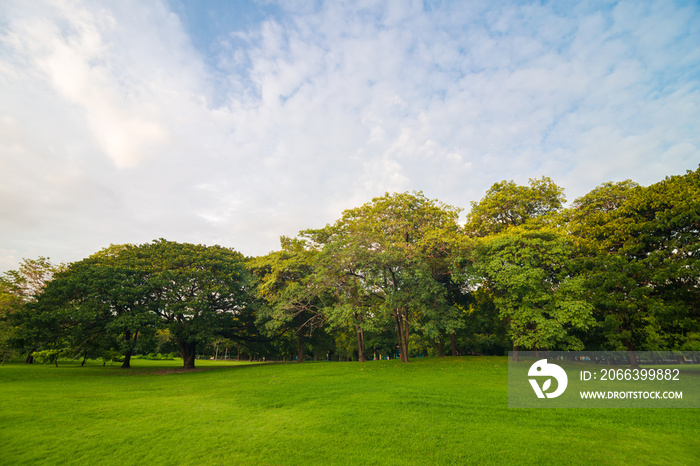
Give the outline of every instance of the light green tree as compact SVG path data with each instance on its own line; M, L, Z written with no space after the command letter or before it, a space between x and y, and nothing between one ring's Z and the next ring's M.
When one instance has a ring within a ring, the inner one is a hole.
M471 202L471 209L467 217L465 228L469 235L482 237L499 233L510 227L521 225L532 219L544 216L559 211L563 206L565 199L562 188L558 186L549 178L544 176L539 179L529 179L529 186L520 186L511 181L502 181L491 186L480 202Z
M258 321L266 326L271 334L281 334L291 331L296 335L297 345L297 359L299 363L304 362L304 339L313 337L315 333L321 331L325 323L325 315L322 310L324 306L330 306L329 295L311 279L314 269L317 251L310 249L303 240L281 237L281 250L253 259L247 265L257 279L256 293L267 305L259 309Z

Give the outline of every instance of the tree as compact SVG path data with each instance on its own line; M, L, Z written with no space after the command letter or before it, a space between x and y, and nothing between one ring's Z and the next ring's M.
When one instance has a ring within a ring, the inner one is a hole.
M11 283L15 293L19 296L26 302L34 300L40 295L47 283L51 281L55 273L61 270L65 266L52 264L48 258L44 257L40 257L36 259L23 259L18 270L13 270L6 272L4 280L8 283Z
M6 272L0 279L0 292L2 303L0 307L0 319L3 323L3 329L2 333L5 337L5 347L13 346L22 349L27 352L26 363L32 363L36 344L30 334L35 333L33 329L21 326L21 319L28 313L27 305L36 301L46 286L53 278L54 274L61 270L65 266L52 264L48 258L40 257L36 259L23 259L18 269Z
M127 261L134 271L144 271L146 275L145 286L148 290L150 311L162 319L161 326L166 327L181 349L184 369L194 369L197 344L205 343L216 335L231 337L244 314L251 312L252 297L250 289L252 284L251 277L244 264L246 259L239 253L229 248L170 242L162 239L128 249L125 253Z
M551 179L543 176L539 179L529 179L529 186L520 186L511 181L502 181L491 186L481 201L477 202L471 202L471 210L468 215L465 228L470 235L482 237L499 233L510 227L522 225L529 220L559 211L565 201L562 188L553 183Z
M37 334L35 339L45 345L75 357L100 357L105 353L118 349L124 358L122 368L130 368L130 359L140 335L147 329L153 329L156 322L148 307L149 298L144 272L130 268L124 257L132 245L118 245L107 248L87 258L64 267L45 288L31 308L31 312L25 318L27 325L35 330L43 329L43 333Z
M629 351L640 349L700 349L700 269L697 258L700 250L700 169L681 176L668 177L660 182L645 188L628 181L620 183L606 183L575 202L570 230L587 241L588 251L587 264L588 286L604 332L605 345L612 349L625 348Z
M11 319L13 315L21 309L24 303L18 291L11 282L4 277L0 277L0 352L2 352L2 365L4 365L7 356L12 354L13 348L13 342L16 338L17 329Z
M344 242L328 241L333 235L328 227L322 230L309 230L303 233L317 245L323 244L321 252L317 255L316 266L311 279L317 289L322 289L326 295L330 296L323 308L323 312L332 329L348 330L354 333L359 362L366 362L366 331L371 330L376 330L377 319L373 319L373 308L379 306L381 301L376 294L367 289L361 271L362 265L357 263L358 257L352 255L344 254Z
M567 229L583 241L584 252L590 255L600 252L614 252L615 246L607 242L612 232L610 221L617 211L634 193L642 188L636 183L630 180L619 182L606 182L595 188L590 192L574 201L572 208L567 210L565 215L568 219Z
M700 349L700 248L700 167L694 171L688 171L685 175L669 177L644 189L636 190L626 203L620 207L615 224L621 227L611 235L612 244L620 244L619 253L639 262L645 272L643 280L637 283L649 289L651 312L660 325L660 336L670 348Z
M148 270L132 266L131 255L136 246L128 245L113 245L87 258L72 264L54 280L42 297L46 299L55 294L58 300L64 299L64 309L69 309L72 320L69 325L74 336L75 349L79 355L87 355L94 356L97 352L117 349L123 357L122 368L130 368L130 361L140 338L146 333L153 333L158 322L150 309L152 298L148 281ZM61 304L55 303L52 307L57 307Z
M484 286L480 286L469 293L469 302L465 310L466 316L466 328L461 332L464 336L464 343L469 353L473 354L500 355L506 354L510 348L509 343L507 323L505 319L501 318L495 304L493 292Z
M426 198L421 192L416 193L386 194L358 208L346 210L337 222L323 229L305 231L301 234L319 248L319 271L328 287L335 287L338 305L328 310L346 316L352 316L358 332L371 325L370 320L391 319L395 324L401 360L408 363L410 326L417 316L444 305L446 289L434 277L434 263L450 256L452 247L459 239L457 219L460 210Z
M594 305L594 315L598 324L588 336L588 345L614 350L620 350L632 352L646 341L645 335L658 325L649 313L648 289L637 286L645 272L636 259L618 254L618 245L610 241L611 236L620 225L614 220L619 214L619 210L635 193L642 189L638 184L630 180L620 182L606 182L574 201L573 206L567 213L569 218L568 229L582 241L582 253L578 260L584 274L589 302Z
M124 368L130 368L130 358L141 336L166 328L182 350L184 368L194 368L196 347L217 335L230 336L244 313L248 313L250 280L241 254L227 248L177 243L160 240L138 246L126 245L112 246L84 260L74 263L55 276L23 319L28 340L41 342L50 350L69 350L75 355L85 357L112 350L116 344L124 355Z
M252 260L248 265L258 280L256 288L257 295L269 305L269 312L261 312L259 317L264 319L263 314L267 317L266 325L273 334L278 333L285 326L291 327L297 338L297 356L299 364L304 361L304 337L311 338L317 330L321 330L326 320L321 308L328 304L328 300L324 303L324 292L316 286L310 279L314 269L314 258L316 251L310 250L303 240L281 237L282 250Z
M574 245L564 232L550 228L540 228L530 229L524 226L509 229L502 233L484 238L475 253L475 266L483 281L482 286L486 286L493 294L493 300L501 317L507 322L509 335L512 340L514 352L520 347L534 350L558 348L576 350L583 349L582 342L572 334L572 330L589 328L594 322L591 315L592 307L584 298L583 279L572 270L572 260L575 256Z

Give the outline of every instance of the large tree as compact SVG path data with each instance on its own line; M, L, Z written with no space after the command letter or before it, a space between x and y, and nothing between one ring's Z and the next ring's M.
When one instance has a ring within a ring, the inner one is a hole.
M246 313L249 313L253 298L250 289L252 284L250 275L244 264L244 256L230 248L171 242L162 239L128 249L126 259L136 271L145 271L146 286L150 297L149 310L161 318L164 325L181 348L184 369L194 369L197 346L218 335L230 337Z
M451 257L451 250L459 240L457 220L459 209L429 199L419 192L413 193L387 194L357 208L346 210L336 223L319 230L308 230L301 233L320 248L319 266L327 284L336 288L339 305L332 309L352 318L359 331L372 324L368 320L391 319L395 324L401 361L408 362L410 326L417 322L415 317L446 307L445 288L436 277L436 264Z
M483 285L491 291L500 316L507 322L509 335L515 352L519 347L529 350L552 349L583 349L582 342L574 335L573 330L586 330L593 324L592 307L585 299L582 276L575 274L574 266L575 249L570 238L562 231L552 228L522 226L509 229L502 233L484 238L475 253L475 265Z
M596 307L597 316L604 333L604 346L613 349L637 350L680 349L700 349L700 307L700 268L698 258L700 250L700 169L681 176L673 176L648 187L641 187L629 181L618 183L606 183L574 202L570 230L586 241L587 249L586 265L590 295Z
M314 271L314 260L317 252L308 248L303 240L281 237L281 250L251 260L247 265L257 278L255 290L258 297L266 302L266 306L260 307L258 319L273 336L279 336L290 330L296 335L297 345L297 356L299 364L304 361L304 339L313 337L322 331L326 315L322 312L323 307L331 304L328 294L318 287L311 278Z
M50 282L26 317L25 327L34 331L32 338L39 340L52 349L70 349L74 355L91 356L97 351L110 349L117 344L124 357L124 368L130 367L130 358L141 335L165 328L181 348L184 368L194 368L197 346L218 335L229 337L235 333L244 314L249 312L251 282L241 254L230 249L217 246L211 247L158 240L144 245L112 246L88 258L70 265Z
M130 368L131 357L143 332L153 332L157 323L155 316L150 310L152 299L147 281L149 271L134 266L129 256L134 245L113 245L85 259L71 264L58 274L42 294L36 308L45 315L52 314L64 330L64 341L72 350L75 356L96 357L101 352L116 350L123 356L122 368Z

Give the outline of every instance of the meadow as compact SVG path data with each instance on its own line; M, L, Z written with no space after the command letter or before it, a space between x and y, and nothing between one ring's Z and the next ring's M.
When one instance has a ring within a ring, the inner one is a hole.
M177 465L198 464L351 464L355 465L456 464L700 464L700 414L697 409L508 409L507 357L414 358L408 365L395 361L259 364L197 361L197 371L180 371L181 361L132 360L133 370L124 370L94 361L81 368L76 362L61 362L59 367L10 363L0 368L0 464L168 464Z

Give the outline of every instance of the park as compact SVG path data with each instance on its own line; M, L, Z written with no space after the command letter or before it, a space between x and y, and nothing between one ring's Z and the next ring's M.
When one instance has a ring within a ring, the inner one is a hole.
M336 223L281 239L281 249L259 257L246 257L232 249L159 240L139 245L112 245L78 262L56 265L45 258L29 259L0 278L0 341L2 352L0 426L3 464L469 464L697 464L700 459L698 409L536 409L508 408L508 351L622 351L632 356L641 351L698 351L698 170L644 188L630 181L603 184L565 209L562 189L545 176L522 187L511 182L496 183L471 210L463 227L458 222L459 209L417 193L388 193L344 214Z
M623 465L700 465L700 2L691 0L493 1L419 0L154 0L150 1L2 0L0 12L0 465Z

